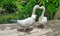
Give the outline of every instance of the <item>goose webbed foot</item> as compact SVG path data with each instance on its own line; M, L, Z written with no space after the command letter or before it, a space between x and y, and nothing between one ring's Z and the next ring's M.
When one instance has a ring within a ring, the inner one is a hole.
M36 27L38 28L42 28L46 27L42 24L41 24Z
M33 28L28 28L26 29L17 29L17 31L25 32L29 32L33 30Z
M25 30L23 29L17 29L17 31L19 31L23 32Z
M33 30L33 28L28 28L24 31L27 32L29 32Z

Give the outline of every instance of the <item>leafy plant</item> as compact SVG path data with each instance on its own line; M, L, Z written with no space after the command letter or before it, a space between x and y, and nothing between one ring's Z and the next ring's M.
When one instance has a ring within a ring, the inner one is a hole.
M4 10L5 8L5 12L10 13L17 11L17 6L15 4L15 0L11 1L13 0L5 0L3 6L2 6Z
M0 3L0 9L3 9L0 11L5 11L3 13L7 12L7 14L0 15L0 23L10 23L10 20L13 19L24 19L31 16L33 8L36 4L40 5L41 7L42 5L45 6L46 10L45 16L49 17L47 18L49 19L53 19L55 17L53 17L56 12L57 9L59 4L60 4L60 0L1 0ZM37 21L42 12L40 11L42 10L38 10L36 11L37 19L36 19ZM13 12L13 13L12 14L12 12Z
M55 14L58 6L60 4L60 0L38 0L39 3L39 5L44 5L46 7L46 11L47 13L46 14L49 14L49 15L47 15L48 16L48 19L53 19L54 18L54 14ZM47 12L47 11L49 11ZM50 17L49 16L50 15ZM49 12L49 13L48 13Z

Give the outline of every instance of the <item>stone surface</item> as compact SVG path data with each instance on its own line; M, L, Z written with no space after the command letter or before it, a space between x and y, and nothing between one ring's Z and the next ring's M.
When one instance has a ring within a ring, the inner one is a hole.
M13 25L11 24L6 24L0 25L0 36L60 36L60 20L49 20L51 21L47 21L49 22L47 23L45 28L43 28L39 29L34 27L33 30L28 33L19 31L16 30L20 27L19 26L15 24L17 23L13 23ZM2 30L3 29L5 30Z

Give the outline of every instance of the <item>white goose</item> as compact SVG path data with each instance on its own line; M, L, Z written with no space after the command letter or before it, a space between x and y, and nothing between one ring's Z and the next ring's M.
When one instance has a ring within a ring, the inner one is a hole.
M22 27L20 28L24 29L24 31L30 27L31 24L32 26L35 21L36 17L35 12L38 7L39 9L39 5L35 5L33 9L33 11L32 16L22 20L17 20L17 23Z
M44 17L45 9L45 8L46 7L42 6L38 8L42 9L42 13L40 17L39 18L39 22L38 20L39 25L43 28L44 26L47 22L47 17Z

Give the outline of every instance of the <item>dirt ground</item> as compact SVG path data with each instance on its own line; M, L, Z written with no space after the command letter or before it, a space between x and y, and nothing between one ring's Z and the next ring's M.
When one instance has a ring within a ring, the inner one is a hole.
M33 30L28 33L24 32L18 31L17 30L19 26L15 24L17 24L18 23L8 24L4 24L0 25L0 36L60 36L60 20L52 20L48 21L48 22L45 27L46 28L39 28L41 29L37 28L33 28Z

